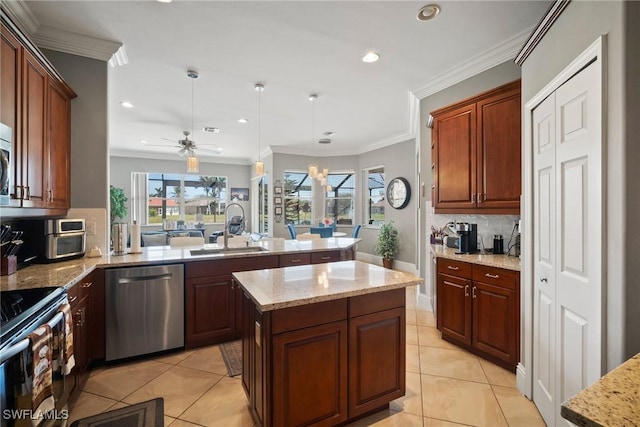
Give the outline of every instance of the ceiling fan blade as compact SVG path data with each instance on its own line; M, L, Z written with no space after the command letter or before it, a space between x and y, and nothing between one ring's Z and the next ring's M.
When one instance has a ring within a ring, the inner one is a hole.
M176 144L180 143L178 142L177 141L166 138L161 138L161 139L171 142L175 144Z
M217 154L218 155L222 154L223 150L222 149L218 147L216 148L202 148L202 146L198 146L197 149L202 152L205 153Z

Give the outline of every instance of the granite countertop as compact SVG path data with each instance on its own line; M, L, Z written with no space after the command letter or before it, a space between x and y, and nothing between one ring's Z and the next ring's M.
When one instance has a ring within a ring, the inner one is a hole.
M463 254L456 254L457 250L456 248L450 248L440 245L430 244L431 252L437 257L439 257L456 260L470 263L483 265L511 270L520 271L520 257L502 255L496 255L489 253Z
M234 278L247 293L260 310L267 311L319 302L332 300L422 284L424 280L412 274L400 271L387 269L379 266L358 261L342 261L331 263L288 267L273 269L267 269L233 273Z
M594 426L623 427L636 426L640 421L640 352L633 357L602 377L595 383L581 391L574 397L563 403L561 409L561 416L579 426L589 427Z
M0 277L0 291L46 287L61 286L69 288L80 281L96 268L128 267L132 266L165 264L169 262L187 262L200 260L265 256L301 252L317 252L348 249L361 239L345 238L327 238L303 241L278 239L269 239L251 243L250 246L258 246L265 249L259 252L243 252L195 255L189 251L200 248L186 247L154 246L142 248L142 253L119 255L108 254L95 258L85 257L73 260L47 264L34 264L19 270L12 275ZM229 247L242 247L247 245L243 240L239 239L235 242L230 238ZM201 249L220 249L223 245L215 244L205 244Z

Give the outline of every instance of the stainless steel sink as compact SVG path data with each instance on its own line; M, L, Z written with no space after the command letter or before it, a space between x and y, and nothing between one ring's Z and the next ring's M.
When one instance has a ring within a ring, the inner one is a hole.
M209 255L231 253L251 253L267 251L267 249L262 247L256 246L250 246L248 247L240 247L222 248L196 249L190 251L191 255Z

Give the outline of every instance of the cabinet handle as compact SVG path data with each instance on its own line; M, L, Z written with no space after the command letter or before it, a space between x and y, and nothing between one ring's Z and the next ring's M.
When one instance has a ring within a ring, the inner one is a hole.
M301 259L291 259L290 262L294 263L301 262Z
M478 193L472 193L471 198L472 203L475 203L476 201L476 194Z
M69 304L70 304L76 301L78 297L76 296L74 296L69 299Z
M16 185L16 199L21 200L23 200L24 194L22 185Z
M469 285L465 285L465 297L468 297L469 295L468 288L469 290Z
M324 260L329 260L332 258L329 256L322 256L321 259Z
M459 267L455 266L448 265L447 267L448 269L456 271L459 270Z
M24 200L30 200L30 188L29 186L25 186L25 195Z
M81 285L81 287L87 289L85 288L90 288L92 286L92 282L86 282Z
M52 190L48 190L48 192L49 200L47 201L52 202L53 200L53 192Z
M541 276L540 278L540 282L542 282L547 283L548 281L549 280L545 277Z
M485 276L493 279L498 279L499 277L499 275L494 275L487 273L486 272Z
M231 290L234 290L235 288L235 282L232 282L231 285Z
M473 286L472 289L472 298L474 298L475 300L476 296L476 286Z
M481 193L482 195L482 201L486 201L486 193Z

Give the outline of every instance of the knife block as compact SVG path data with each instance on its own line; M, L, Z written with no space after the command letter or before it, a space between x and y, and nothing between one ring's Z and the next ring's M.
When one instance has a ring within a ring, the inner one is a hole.
M0 258L0 275L5 276L13 274L17 271L17 257L14 255L5 256Z

